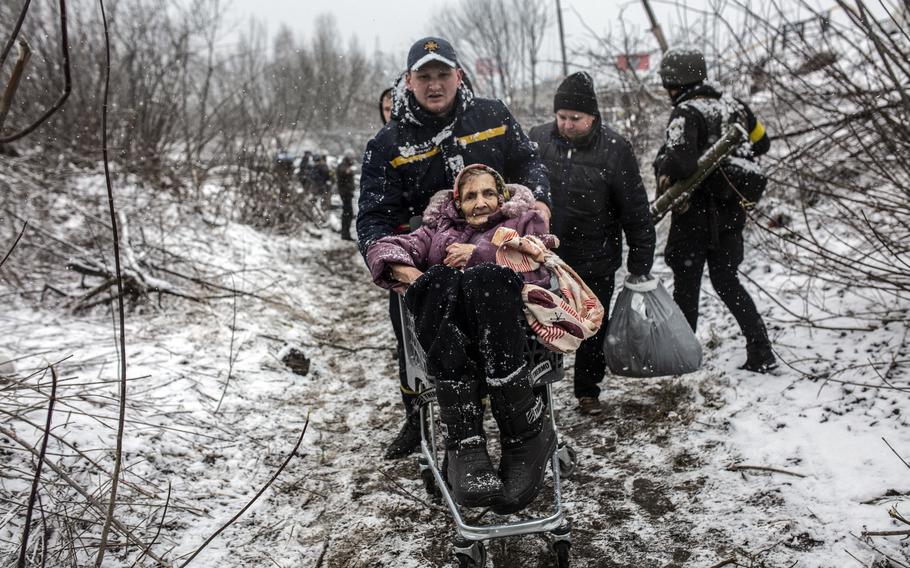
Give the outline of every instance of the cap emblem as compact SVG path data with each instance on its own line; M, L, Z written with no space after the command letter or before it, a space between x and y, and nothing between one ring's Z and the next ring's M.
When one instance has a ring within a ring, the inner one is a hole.
M439 44L436 42L431 40L431 41L426 42L423 46L425 50L430 52L434 52L439 48Z

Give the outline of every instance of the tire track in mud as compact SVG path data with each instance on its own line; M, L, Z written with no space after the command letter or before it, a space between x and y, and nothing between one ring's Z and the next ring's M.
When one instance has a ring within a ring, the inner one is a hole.
M386 294L373 285L359 255L349 247L338 247L306 261L327 301L325 313L334 314L312 328L321 344L346 346L318 351L317 376L303 394L318 420L323 456L311 475L325 480L325 512L313 521L328 540L318 565L332 567L403 566L452 566L451 541L455 528L442 504L426 495L419 478L416 457L388 463L380 457L384 446L399 428L401 417ZM607 377L603 384L604 413L596 417L583 417L576 411L570 378L554 388L560 434L577 450L580 459L575 475L563 484L563 499L573 527L572 567L671 568L686 566L697 559L715 559L726 553L728 539L718 522L711 528L699 520L701 492L707 478L699 469L712 447L694 448L685 441L702 408L719 404L705 371L680 379L635 380ZM488 566L535 567L553 566L553 558L541 536L532 535L488 543ZM545 489L532 507L542 511L551 505L552 491ZM488 430L495 439L495 428L488 415Z

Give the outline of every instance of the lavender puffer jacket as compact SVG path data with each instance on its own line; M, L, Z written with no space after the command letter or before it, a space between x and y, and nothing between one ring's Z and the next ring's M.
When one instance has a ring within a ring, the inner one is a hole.
M495 255L497 248L491 242L496 229L502 226L515 229L521 236L531 234L539 237L549 246L555 246L556 238L547 233L547 226L542 216L534 209L535 197L528 188L515 184L508 184L512 197L480 227L472 227L457 211L451 190L440 191L432 197L423 215L424 225L413 233L384 237L375 242L368 250L366 259L375 284L387 289L398 287L402 283L389 279L388 270L390 264L403 264L425 271L431 266L442 263L447 255L446 247L455 243L474 244L476 248L466 264L465 269L486 262L496 262ZM545 288L550 288L550 273L542 267L535 271L521 274L526 283L539 285Z

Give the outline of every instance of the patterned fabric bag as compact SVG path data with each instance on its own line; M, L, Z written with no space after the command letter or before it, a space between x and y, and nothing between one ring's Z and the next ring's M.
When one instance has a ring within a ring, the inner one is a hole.
M572 268L546 247L540 238L532 235L520 236L514 229L499 227L491 241L498 249L496 255L497 264L510 268L519 273L536 270L542 265L549 269L554 280L557 293L532 284L524 284L522 291L522 298L525 308L525 315L531 328L545 346L552 351L563 353L574 353L583 340L596 334L603 322L604 308L596 296Z

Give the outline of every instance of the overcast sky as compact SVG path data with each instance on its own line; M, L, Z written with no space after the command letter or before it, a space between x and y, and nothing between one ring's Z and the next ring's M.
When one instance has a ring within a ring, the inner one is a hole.
M444 30L433 30L430 21L436 12L454 4L458 0L330 0L323 2L315 0L233 0L233 16L241 20L254 16L265 23L270 33L274 33L282 23L286 23L297 33L305 38L312 35L314 17L321 13L331 13L335 16L345 43L353 33L358 37L363 48L369 51L378 45L385 53L400 54L403 67L407 50L416 39L431 34L445 35ZM600 34L612 26L617 32L620 15L628 25L647 32L649 25L640 0L561 0L568 45L577 45L591 39L591 29ZM652 4L662 27L669 29L687 15L676 4L686 5L694 9L704 9L711 0L652 0ZM553 7L553 23L542 49L542 58L558 59L559 45L555 22L556 0L549 0ZM695 12L688 12L689 17L696 17Z

